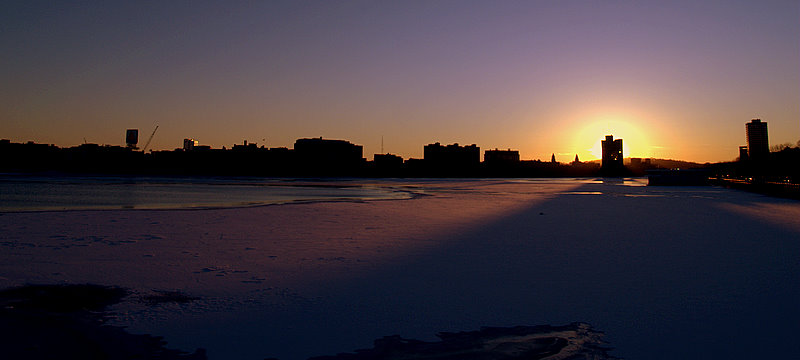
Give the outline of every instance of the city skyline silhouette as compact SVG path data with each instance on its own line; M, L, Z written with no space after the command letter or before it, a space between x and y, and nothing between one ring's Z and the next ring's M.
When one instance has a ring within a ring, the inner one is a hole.
M738 146L739 156L734 161L701 164L673 159L626 157L622 139L607 134L600 142L602 153L601 160L581 161L578 154L571 163L558 162L553 152L549 161L522 159L518 150L485 149L481 157L481 148L476 144L466 145L433 143L424 145L424 157L405 159L396 153L374 154L371 160L364 154L363 146L344 140L319 138L302 138L295 141L293 148L272 148L245 140L228 148L215 149L192 138L183 138L183 147L170 150L147 150L158 128L154 129L140 150L139 146L138 129L125 129L125 146L86 144L63 149L52 144L14 143L7 139L0 140L0 155L8 159L0 168L7 172L48 172L142 175L212 175L298 177L538 177L648 176L651 185L707 185L712 178L716 184L727 186L744 186L751 190L797 198L796 184L800 179L796 164L800 163L800 144L782 144L770 147L768 123L757 118L745 123L746 146Z

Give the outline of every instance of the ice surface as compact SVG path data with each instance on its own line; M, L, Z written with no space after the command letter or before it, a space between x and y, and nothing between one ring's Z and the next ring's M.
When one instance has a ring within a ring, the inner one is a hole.
M487 326L587 323L606 333L614 355L629 359L800 358L800 346L793 340L800 320L800 203L713 187L643 187L634 182L542 180L451 180L447 181L394 181L391 185L413 189L424 196L402 200L294 204L246 208L153 211L133 210L9 213L0 214L0 287L34 283L91 283L128 287L135 294L117 307L117 322L135 332L163 335L173 349L207 348L210 359L304 358L372 347L372 340L394 334L431 342L436 332L472 330ZM149 303L141 300L155 293L171 291L201 299L184 303Z

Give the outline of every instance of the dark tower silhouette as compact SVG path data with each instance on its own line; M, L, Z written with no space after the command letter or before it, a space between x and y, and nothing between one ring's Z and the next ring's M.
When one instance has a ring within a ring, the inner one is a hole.
M765 159L769 154L768 131L766 122L762 122L761 119L752 119L751 123L746 123L746 131L748 154L749 159L756 161Z
M128 129L126 132L126 143L128 148L136 149L138 142L138 129Z
M580 165L582 164L579 159L578 155L576 154L573 162L571 162L571 165L576 166Z
M614 139L612 135L607 135L604 140L601 141L602 149L602 169L605 171L618 171L623 169L623 150L622 139Z
M551 156L551 163L556 163L556 159L554 153Z

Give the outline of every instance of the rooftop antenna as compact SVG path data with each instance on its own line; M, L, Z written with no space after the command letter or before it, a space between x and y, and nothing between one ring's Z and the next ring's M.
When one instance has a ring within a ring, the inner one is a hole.
M157 124L155 128L153 131L147 141L143 148L143 153L146 153L149 145L153 138L159 126Z

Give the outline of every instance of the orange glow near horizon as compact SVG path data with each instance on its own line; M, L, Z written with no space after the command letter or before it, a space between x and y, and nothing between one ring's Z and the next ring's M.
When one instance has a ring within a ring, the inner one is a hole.
M601 141L604 140L606 135L613 135L615 139L623 139L623 157L640 157L645 158L653 156L653 147L649 137L641 128L630 121L622 117L608 117L598 117L592 120L581 128L575 135L573 139L573 148L577 150L577 153L582 160L593 160L602 158L602 154Z

